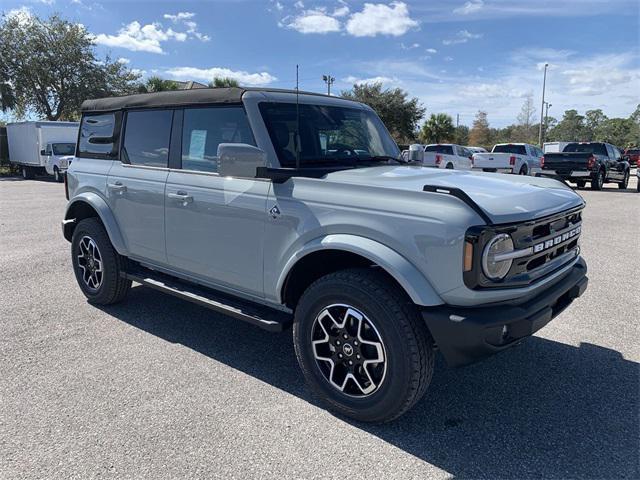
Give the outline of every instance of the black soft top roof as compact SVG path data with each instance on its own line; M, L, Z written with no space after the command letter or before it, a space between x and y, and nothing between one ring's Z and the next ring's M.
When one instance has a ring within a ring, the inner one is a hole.
M133 108L170 107L203 104L227 104L240 103L243 94L247 91L291 93L295 93L295 90L237 87L219 87L217 88L197 88L186 90L179 90L137 94L124 96L87 100L83 102L81 108L81 112L91 112L110 111ZM316 93L299 91L299 94L310 95L324 95Z

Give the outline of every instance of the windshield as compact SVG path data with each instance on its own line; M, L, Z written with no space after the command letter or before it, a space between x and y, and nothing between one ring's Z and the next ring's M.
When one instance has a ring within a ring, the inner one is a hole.
M496 145L493 149L493 153L510 153L520 155L526 155L526 149L524 145L516 145L511 144L507 145Z
M75 155L75 147L76 147L75 143L57 143L52 145L54 155Z
M565 147L564 151L569 153L573 152L590 153L607 156L607 152L605 144L599 143L586 143L582 144L578 143L571 143Z
M299 104L300 167L316 167L370 162L378 157L384 161L386 157L399 158L400 151L380 120L373 112L364 109L334 106ZM296 145L295 134L297 125L296 116L296 103L260 103L260 110L282 167L294 167L296 163Z

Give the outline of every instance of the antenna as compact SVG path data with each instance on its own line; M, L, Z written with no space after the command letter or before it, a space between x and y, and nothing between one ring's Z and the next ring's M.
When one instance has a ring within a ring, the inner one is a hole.
M296 63L296 124L295 141L296 165L296 169L300 169L300 154L299 123L299 67Z

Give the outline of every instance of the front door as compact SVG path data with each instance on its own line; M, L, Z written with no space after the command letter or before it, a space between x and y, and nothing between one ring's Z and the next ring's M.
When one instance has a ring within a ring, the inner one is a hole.
M220 143L242 143L255 144L244 110L239 106L188 108L184 110L181 149L180 168L171 170L167 179L165 216L166 222L166 248L169 265L172 269L209 284L257 297L263 297L263 245L265 222L267 215L266 203L271 183L263 179L220 177L217 172L218 168L217 148Z
M136 259L160 265L166 265L164 225L165 187L168 174L169 147L173 114L173 110L148 110L146 111L131 111L126 114L120 162L114 162L107 181L107 189L108 201L118 224L130 256Z

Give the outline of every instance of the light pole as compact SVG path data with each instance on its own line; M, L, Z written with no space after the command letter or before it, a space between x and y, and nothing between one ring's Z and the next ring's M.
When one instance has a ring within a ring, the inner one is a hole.
M541 112L540 116L539 137L539 144L542 148L542 143L543 121L544 109L545 99L546 77L547 69L549 64L545 63L544 67L543 86L542 93Z
M548 102L544 102L545 106L544 126L544 131L542 140L544 141L546 138L546 136L548 128L548 112L549 108L553 105Z
M322 79L327 85L327 94L330 95L331 87L335 80L335 78L330 75L323 75Z

